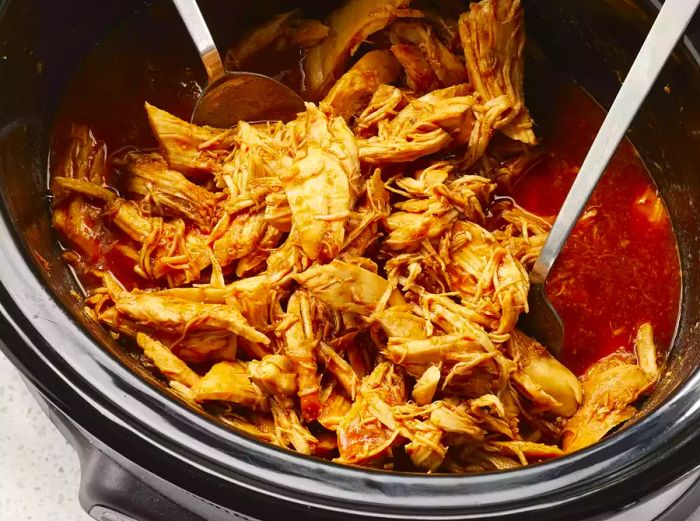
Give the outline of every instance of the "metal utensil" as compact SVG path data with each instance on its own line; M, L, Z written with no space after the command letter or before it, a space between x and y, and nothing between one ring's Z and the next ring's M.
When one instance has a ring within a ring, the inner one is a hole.
M198 6L196 0L173 0L200 55L208 76L208 83L194 109L192 121L197 124L204 124L222 128L231 127L239 121L290 120L305 109L303 101L294 91L272 78L259 74L247 72L229 72L225 70L222 60Z
M560 317L546 296L545 289L547 277L606 167L676 44L684 32L699 4L700 0L666 0L662 7L600 129L564 202L538 258L530 274L530 288L528 296L529 313L521 315L518 325L522 330L542 343L557 357L560 352L564 337L564 327Z

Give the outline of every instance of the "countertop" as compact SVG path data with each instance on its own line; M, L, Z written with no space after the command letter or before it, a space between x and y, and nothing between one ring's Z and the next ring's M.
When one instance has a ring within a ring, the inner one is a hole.
M43 521L47 520L68 521L89 521L93 519L83 511L78 502L78 490L80 474L78 458L76 454L43 413L27 389L18 372L0 351L0 521Z

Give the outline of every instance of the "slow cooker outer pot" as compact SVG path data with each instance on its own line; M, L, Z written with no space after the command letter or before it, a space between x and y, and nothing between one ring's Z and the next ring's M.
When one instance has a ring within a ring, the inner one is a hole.
M698 56L690 40L665 71L659 85L670 84L672 95L656 89L638 120L634 137L666 200L679 238L684 275L683 313L669 368L647 410L649 414L602 444L556 461L515 471L471 476L420 476L349 468L293 454L235 434L165 393L112 343L108 335L86 319L68 292L75 286L51 234L45 186L48 136L55 107L72 72L94 44L117 22L152 2L109 0L11 0L0 3L0 192L3 202L0 223L0 332L8 355L53 407L155 489L165 490L170 483L188 492L169 499L192 507L209 502L212 519L227 517L226 509L269 519L351 517L485 519L577 519L622 509L677 479L700 464L700 410L700 376L695 369L700 353L699 282L698 277L700 178L694 166L700 164L700 147L692 144L700 135ZM645 10L626 0L591 0L585 3L549 0L526 1L529 31L549 57L606 104L619 82L618 72L626 70L650 22ZM173 31L181 29L168 17ZM242 13L251 4L241 2Z

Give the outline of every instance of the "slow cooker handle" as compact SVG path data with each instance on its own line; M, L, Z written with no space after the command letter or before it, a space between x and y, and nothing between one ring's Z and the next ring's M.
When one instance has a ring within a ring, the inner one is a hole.
M102 451L74 424L62 413L45 399L29 385L29 387L52 422L77 452L80 461L81 477L79 496L80 504L87 513L98 521L205 521L200 517L195 515L153 489Z
M160 494L144 483L94 446L90 447L86 453L80 455L81 469L81 479L79 495L80 504L90 516L99 521L163 521L168 520L203 521L202 518L186 511L180 506Z

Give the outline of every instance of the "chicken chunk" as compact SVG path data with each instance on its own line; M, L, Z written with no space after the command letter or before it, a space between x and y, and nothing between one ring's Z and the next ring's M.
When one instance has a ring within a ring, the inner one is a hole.
M399 434L398 430L387 427L377 416L381 412L373 410L373 402L389 406L405 402L405 386L402 376L398 374L393 365L388 363L383 363L376 366L373 372L362 380L360 394L337 427L338 445L340 455L336 462L357 464L381 458L396 441Z
M367 105L356 119L354 129L358 137L370 137L378 134L380 129L389 125L391 120L404 108L411 99L405 92L398 88L393 86L384 84L379 86L374 93Z
M571 371L554 358L545 347L517 330L513 330L510 336L509 345L513 359L517 361L519 369L519 373L513 376L514 381L534 403L539 405L544 402L544 410L550 410L555 414L569 418L575 414L583 400L581 384ZM544 392L547 396L541 397ZM551 396L554 401L548 400Z
M248 364L247 371L250 378L266 395L273 396L280 398L287 398L296 394L297 390L297 377L295 365L290 358L279 354L270 354L265 356L260 360L253 360Z
M509 109L494 127L500 129L509 137L527 144L536 144L536 139L533 129L533 122L524 103L524 92L523 81L524 59L523 51L525 40L523 13L519 0L484 0L470 4L470 9L459 17L459 31L464 49L469 78L476 91L486 102L504 95L508 98Z
M84 179L77 179L66 177L58 176L52 178L52 185L55 193L60 191L61 195L68 193L79 194L100 202L108 203L114 201L117 197L116 193L108 188L98 185Z
M317 420L323 427L333 432L337 431L338 426L353 404L347 397L333 386L326 394L322 402L321 408Z
M394 44L391 49L405 70L408 78L409 87L416 92L423 93L442 87L447 87L467 82L467 73L464 63L448 49L431 27L418 21L396 21L390 27L391 40Z
M306 421L312 421L318 416L320 408L320 385L317 373L317 366L316 355L322 321L319 308L308 294L297 290L290 298L287 307L287 319L284 323L284 340L283 351L295 364L297 373L298 389L302 415Z
M425 93L439 88L439 81L435 72L425 57L421 52L418 46L401 43L396 43L390 47L391 52L403 68L406 75L406 82L411 91L418 93Z
M496 218L507 223L505 227L498 230L494 233L497 241L505 248L526 268L531 268L538 256L548 236L551 225L548 221L537 216L521 208L504 201L493 206L492 212Z
M390 233L383 245L387 249L409 251L418 247L426 240L433 240L442 236L446 231L450 229L455 219L459 216L459 212L449 205L438 202L433 207L419 213L400 211L392 213L386 220L386 226Z
M351 365L330 346L322 341L319 346L319 352L320 356L324 361L327 371L332 374L343 389L350 398L354 400L359 388L359 380L357 375Z
M611 429L634 416L637 410L633 405L639 397L650 392L653 388L658 377L658 368L656 368L656 352L650 324L644 324L639 328L635 343L636 356L623 352L617 352L597 362L590 368L582 379L583 403L574 416L567 422L562 435L562 449L568 453L582 449L602 439Z
M230 131L208 127L201 127L184 121L161 109L146 102L145 107L151 128L171 169L186 174L213 173L220 168L221 163L228 153L226 150L233 144L233 137Z
M466 85L458 85L444 89L434 91L409 103L395 118L381 128L382 132L377 136L358 140L359 153L362 160L369 163L384 163L407 162L438 152L453 142L458 144L468 142L474 122L472 108L476 101L470 94L470 88Z
M387 337L407 338L416 339L423 339L429 336L426 326L426 322L424 318L420 317L413 313L410 307L395 306L385 309L380 313L375 315L376 323L384 332Z
M429 410L429 419L430 423L442 430L445 434L445 441L449 443L459 444L466 443L479 443L484 441L486 430L480 426L478 420L468 411L467 404L463 402L459 403L453 401L441 400L433 403Z
M389 337L384 355L392 362L405 368L408 373L417 378L422 377L431 365L439 365L444 378L442 387L447 389L458 377L470 378L482 364L490 364L497 353L485 351L477 341L452 335L437 335L421 340L417 340Z
M83 125L73 125L68 145L65 152L58 160L51 186L52 191L57 203L54 209L52 224L60 233L74 245L80 254L93 261L98 259L105 248L105 243L110 242L111 234L106 227L102 218L102 204L106 201L112 200L115 194L104 187L106 166L106 148L104 144L96 140L90 129Z
M292 404L286 400L276 400L271 400L271 410L273 415L276 435L280 443L284 447L292 447L296 451L302 454L312 454L319 440L301 423Z
M194 387L198 385L200 378L186 363L172 353L165 345L143 333L138 333L136 336L137 343L144 351L145 356L152 360L154 364L160 371L165 376L169 379L179 382L188 387Z
M366 54L337 81L319 105L324 112L341 117L347 121L365 108L373 95L380 85L394 82L399 76L399 65L388 51L374 50Z
M295 45L302 48L312 47L318 44L329 36L330 32L330 28L326 25L318 20L314 19L301 19L291 21L285 35L290 42Z
M169 169L167 163L158 153L142 153L131 151L113 159L113 163L126 175L126 186L129 193L142 197L141 208L148 208L148 213L152 215L171 215L180 216L191 220L199 225L202 229L209 230L216 210L217 201L213 193L206 189L197 185L178 172Z
M353 185L359 176L359 164L354 137L342 118L329 119L315 106L308 104L306 113L293 123L294 142L297 148L291 168L281 176L291 210L293 224L297 230L299 242L305 254L312 260L329 260L335 257L343 245L345 222L353 205L356 192Z
M522 465L526 465L532 462L540 461L554 458L564 455L559 447L544 444L525 441L515 441L501 442L497 441L486 444L486 450L495 451L507 456L516 456Z
M225 401L249 407L255 410L268 410L269 406L267 398L260 388L252 382L244 363L239 361L233 362L224 361L216 364L205 374L193 388L195 400L199 402L210 400Z
M250 58L283 36L292 19L298 15L299 10L295 9L274 16L267 22L257 27L248 33L236 43L233 47L229 49L225 57L225 62L227 70L234 70L241 69Z
M330 264L314 266L294 277L297 282L333 309L343 312L347 311L362 314L371 314L387 291L388 283L385 279L359 266L334 259Z
M380 168L375 170L365 184L365 192L364 199L356 205L356 211L351 214L346 224L345 242L341 252L346 256L362 257L370 247L376 243L379 238L379 223L390 214L390 195L384 184Z
M184 332L190 329L217 329L229 331L253 342L258 342L266 345L271 342L268 337L252 328L238 310L233 306L217 304L205 304L193 302L175 297L160 295L156 293L137 290L130 292L125 291L111 275L105 273L103 280L118 312L127 316L136 323L147 325L166 331Z
M475 223L460 221L453 226L449 249L450 263L447 270L452 288L464 298L474 302L482 300L488 305L495 306L495 312L499 314L499 324L494 333L500 334L512 330L520 313L527 310L527 295L529 288L529 278L524 268L506 249L499 247L493 235Z
M166 278L169 286L191 282L199 279L202 270L212 264L206 243L206 237L195 226L187 231L183 220L164 221L163 218L144 216L134 202L118 198L108 206L108 215L113 223L133 240L141 243L136 271L141 276L147 279L157 279Z
M326 23L330 29L329 36L316 45L307 49L304 62L304 69L306 80L306 88L310 96L319 99L323 97L334 82L339 78L343 67L348 59L354 54L361 43L371 35L387 26L397 15L397 11L408 4L408 0L350 0L329 16Z
M264 204L268 195L281 187L276 175L282 163L287 157L287 144L282 135L282 126L274 125L260 129L245 122L240 122L235 132L234 136L237 147L223 165L217 176L217 181L228 193L223 212L210 236L209 241L213 243L213 249L217 262L223 267L254 253L258 248L266 235L269 224L265 217L266 210Z
M425 371L416 381L415 385L412 392L412 397L417 405L426 405L433 401L441 376L440 368L436 365L432 365L425 370Z

